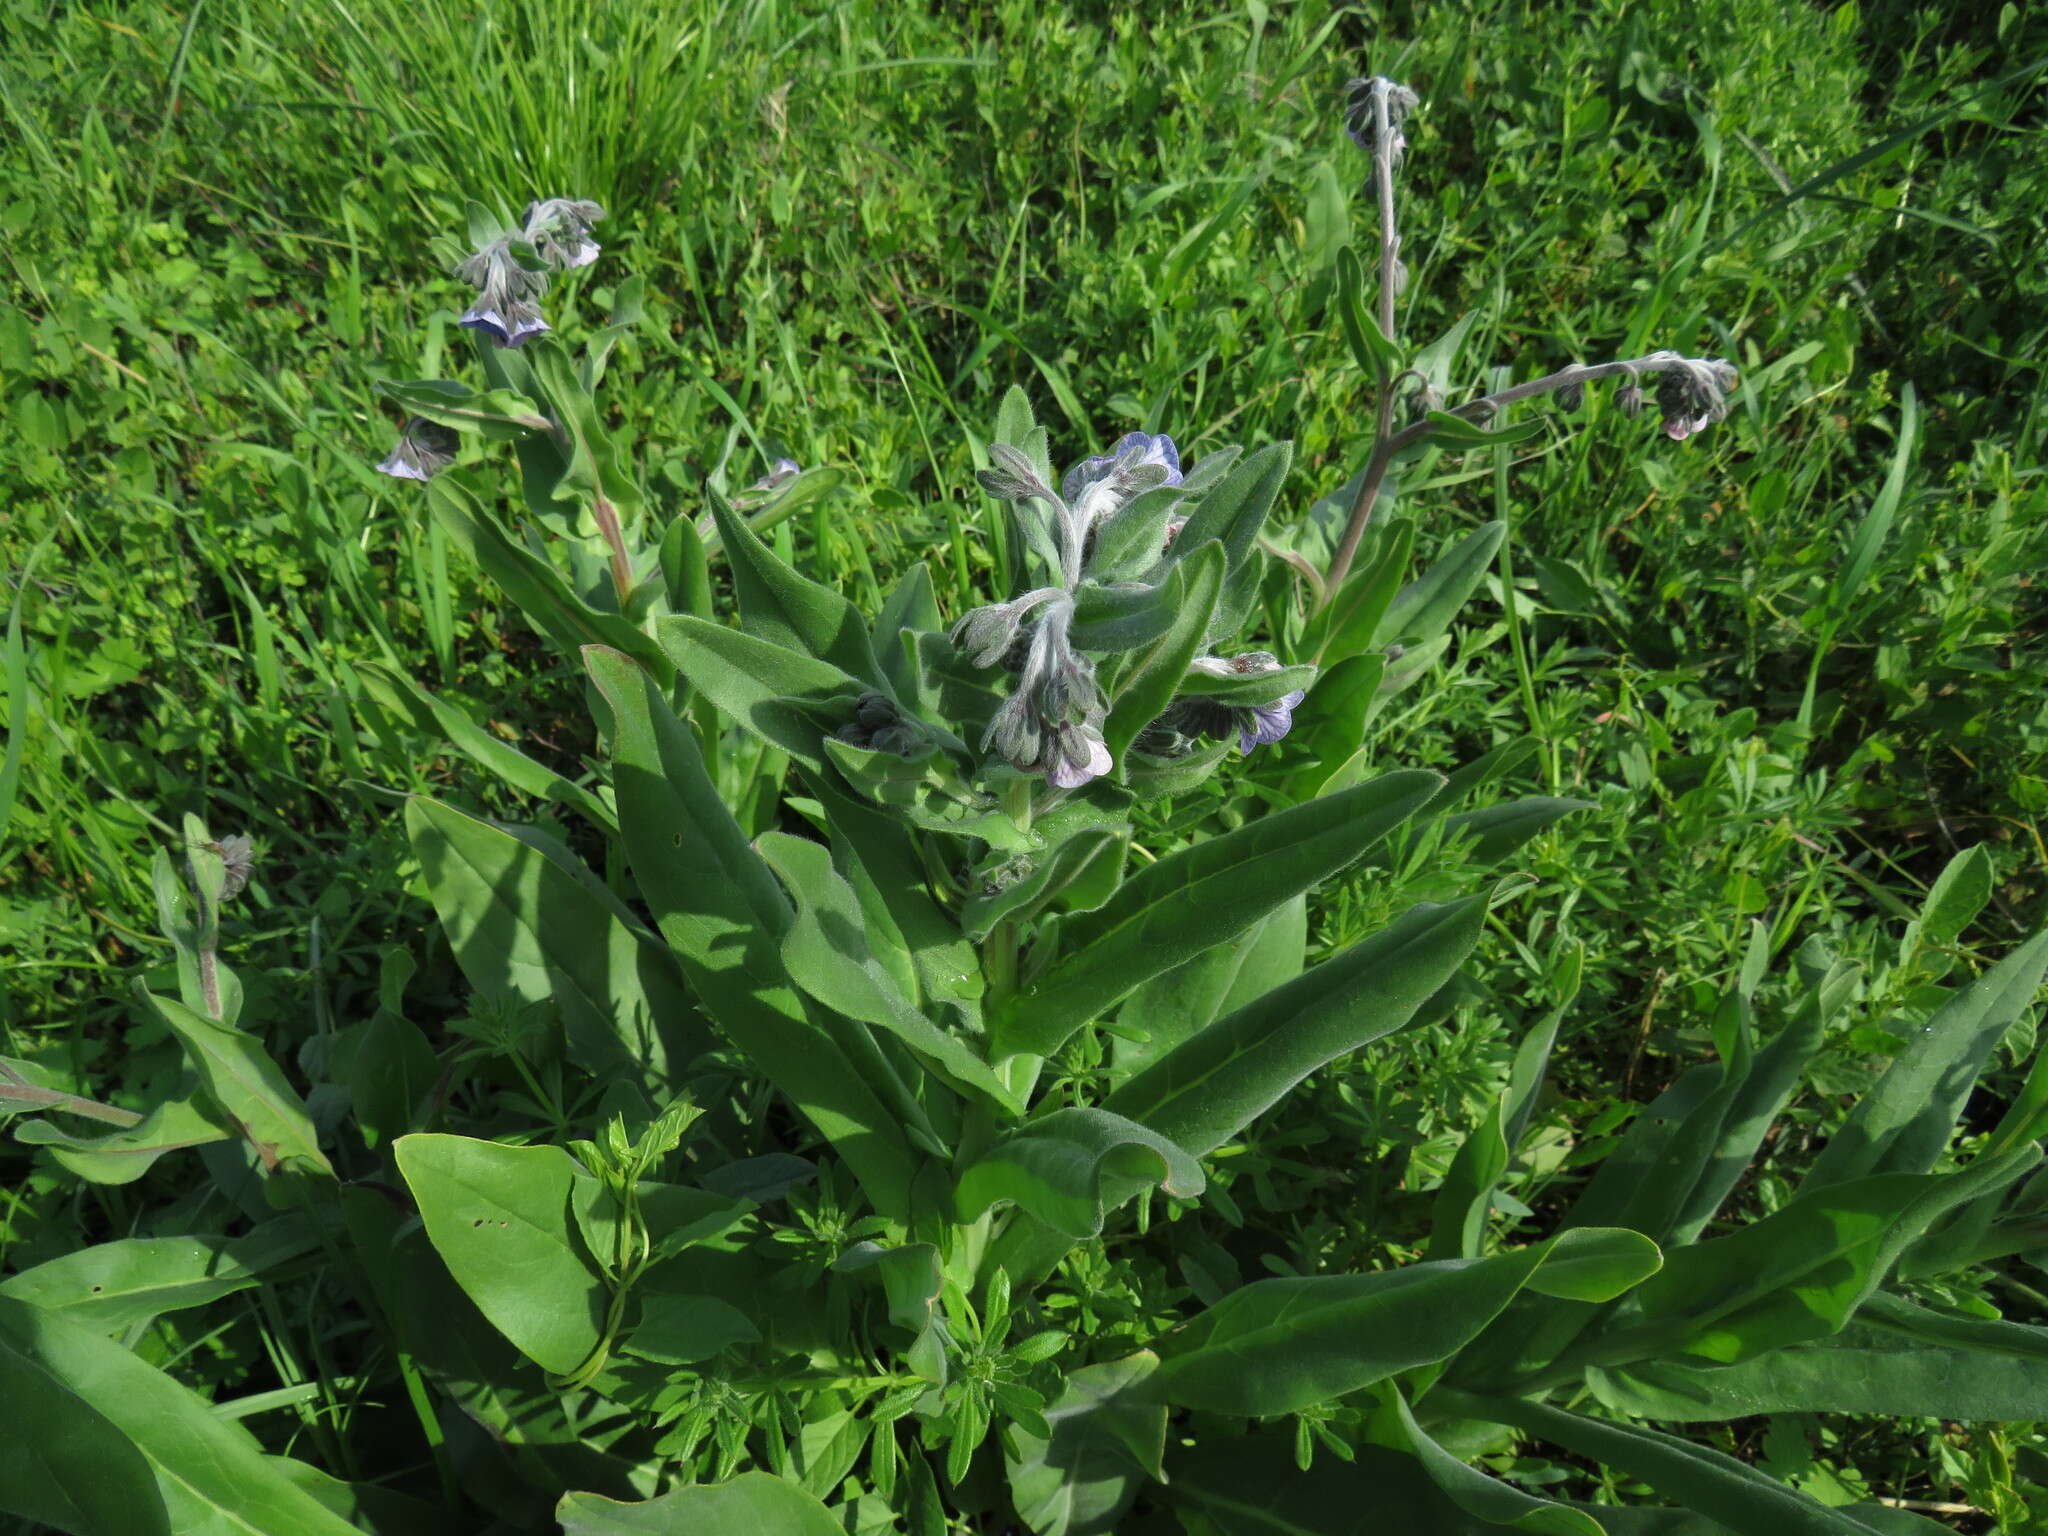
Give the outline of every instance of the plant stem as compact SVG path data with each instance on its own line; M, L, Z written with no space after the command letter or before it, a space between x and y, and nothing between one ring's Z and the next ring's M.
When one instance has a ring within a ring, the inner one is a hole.
M1439 428L1426 418L1390 435L1393 400L1392 384L1382 394L1373 453L1343 536L1326 576L1324 602L1334 601L1350 568L1386 473L1396 455L1429 439ZM1622 374L1635 375L1663 373L1686 362L1677 352L1664 351L1637 358L1590 365L1577 363L1537 379L1490 393L1449 410L1448 414L1476 423L1485 421L1508 405L1577 384L1581 385Z
M632 589L632 572L624 545L622 529L614 507L602 493L598 491L594 498L593 510L595 519L609 547L611 572L622 613Z
M1380 218L1380 327L1389 341L1396 341L1395 322L1395 275L1400 241L1396 224L1393 177L1392 128L1388 106L1389 82L1380 79L1373 90L1373 107L1375 119L1374 175L1377 186Z

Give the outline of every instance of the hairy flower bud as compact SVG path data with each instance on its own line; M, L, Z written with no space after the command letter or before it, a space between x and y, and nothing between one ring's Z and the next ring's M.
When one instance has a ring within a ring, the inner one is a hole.
M1389 138L1386 148L1390 160L1398 163L1407 145L1400 127L1407 116L1420 102L1414 91L1383 76L1358 77L1347 83L1344 122L1347 133L1360 148L1370 153L1378 148L1378 114L1375 107L1375 95L1384 94Z
M1052 500L1051 489L1040 476L1034 461L1010 444L994 443L988 448L993 467L977 473L977 479L986 493L999 500L1018 501L1033 499Z
M530 204L525 217L524 237L549 264L563 271L588 266L597 259L601 248L588 238L589 226L604 217L603 209L594 202L576 199L550 198Z

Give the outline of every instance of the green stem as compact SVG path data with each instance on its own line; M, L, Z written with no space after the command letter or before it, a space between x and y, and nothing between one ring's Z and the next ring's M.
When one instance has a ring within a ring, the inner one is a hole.
M1504 612L1517 679L1531 732L1546 748L1548 788L1555 795L1561 786L1561 764L1559 742L1542 729L1527 645L1520 618L1511 550L1513 541L1512 526L1498 548ZM1496 513L1505 523L1508 517L1507 480L1509 457L1506 448L1496 448L1495 479Z

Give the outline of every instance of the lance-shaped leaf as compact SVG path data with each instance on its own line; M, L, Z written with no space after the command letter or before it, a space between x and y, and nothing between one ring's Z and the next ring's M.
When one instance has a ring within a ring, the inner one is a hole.
M1415 649L1443 635L1492 566L1507 532L1504 521L1492 521L1463 539L1392 600L1373 634L1372 649L1400 641Z
M1477 1335L1525 1287L1581 1299L1605 1299L1621 1294L1654 1273L1661 1259L1655 1244L1632 1231L1578 1228L1521 1251L1484 1259L1423 1263L1374 1274L1297 1277L1257 1281L1234 1291L1158 1343L1162 1365L1136 1390L1142 1398L1236 1416L1263 1416L1294 1412L1358 1391L1399 1372L1446 1360Z
M1513 1425L1545 1441L1641 1479L1688 1509L1710 1517L1740 1536L1879 1536L1890 1527L1868 1522L1858 1512L1830 1508L1723 1453L1641 1427L1610 1423L1523 1399L1475 1398L1442 1390L1431 1402L1450 1411Z
M179 1040L211 1099L249 1142L267 1174L304 1174L331 1180L334 1171L320 1148L306 1104L254 1036L201 1014L177 1001L150 993L138 984L138 993Z
M1590 808L1594 802L1566 797L1530 796L1444 817L1445 832L1470 834L1476 839L1468 856L1477 863L1492 864L1509 856L1532 838L1572 812Z
M1125 1393L1156 1366L1156 1357L1144 1351L1124 1359L1073 1370L1062 1393L1043 1413L1053 1433L1049 1442L1016 1425L1007 1438L1006 1469L1013 1505L1036 1536L1109 1536L1147 1483L1161 1481L1167 1413L1163 1405L1139 1403Z
M1253 998L1300 974L1305 902L1298 898L1270 914L1234 940L1219 945L1146 983L1128 998L1116 1014L1114 1068L1118 1079L1126 1079L1160 1058L1232 1008L1230 998L1248 966L1255 966L1264 983L1247 989Z
M512 540L472 497L444 475L428 484L428 504L439 525L514 601L529 621L567 654L586 644L601 643L621 649L667 678L671 666L656 644L622 616L597 610L578 597L559 569Z
M319 1245L315 1230L289 1216L263 1224L247 1237L235 1241L212 1235L125 1238L84 1248L26 1269L0 1282L0 1295L28 1302L104 1333L121 1330L168 1312L200 1305L258 1284L264 1269Z
M1443 905L1421 904L1375 934L1203 1029L1110 1094L1103 1107L1154 1129L1200 1156L1227 1142L1320 1065L1402 1028L1421 1005L1451 978L1475 942L1486 911L1486 896ZM1348 800L1356 791L1302 809Z
M1191 671L1184 677L1178 690L1182 695L1199 695L1217 703L1238 707L1256 707L1275 703L1288 693L1308 690L1316 681L1318 669L1311 665L1297 665L1259 673L1228 673L1220 676L1205 671Z
M682 677L720 711L813 771L823 764L823 741L830 731L828 700L842 700L846 712L865 685L838 667L771 640L691 616L673 616L656 621L656 635Z
M407 830L449 943L472 986L493 1002L559 1007L571 1060L592 1073L675 1072L711 1045L673 956L567 848L533 829L499 826L426 798L414 796L406 805Z
M244 1536L359 1536L353 1528L287 1479L251 1435L181 1384L102 1334L17 1300L0 1297L0 1395L27 1411L11 1413L8 1433L0 1438L0 1506L85 1536L148 1536L152 1533L236 1532Z
M566 441L568 452L567 466L553 495L559 501L565 488L594 499L601 496L609 500L621 514L636 514L644 510L644 499L629 470L627 457L613 444L590 387L580 375L565 347L554 336L545 336L522 352L537 384L553 409L558 444Z
M1428 803L1442 784L1436 774L1402 770L1336 795L1264 817L1164 857L1127 881L1105 906L1071 921L1063 931L1066 954L1012 1000L993 1026L1000 1053L1049 1055L1089 1019L1099 1016L1148 979L1241 932L1273 908L1350 866L1377 841Z
M1355 251L1347 244L1336 253L1336 303L1346 340L1361 370L1384 383L1403 367L1403 352L1399 345L1382 331L1365 297L1366 283L1363 265Z
M1169 1457L1167 1485L1153 1496L1181 1511L1187 1529L1224 1536L1330 1536L1334 1532L1398 1533L1402 1536L1473 1536L1472 1518L1441 1492L1414 1458L1371 1443L1357 1446L1350 1461L1319 1453L1306 1471L1298 1465L1294 1434L1268 1429L1239 1438L1222 1439L1209 1436ZM1694 1532L1686 1536L1716 1536L1720 1533Z
M1186 676L1188 665L1203 650L1221 594L1225 575L1225 558L1220 544L1174 566L1163 585L1174 611L1170 628L1135 655L1116 681L1116 692L1104 730L1104 739L1121 775L1129 780L1132 768L1126 757L1133 741L1170 704Z
M693 734L668 706L647 674L622 654L594 646L584 653L591 674L612 712L615 787L625 848L642 895L689 977L701 1005L714 1022L841 1152L880 1211L906 1214L917 1163L900 1119L870 1079L876 1056L862 1024L812 1017L787 976L779 946L794 917L779 886L715 791Z
M379 389L405 407L410 414L462 431L476 432L493 441L516 440L536 431L547 431L553 424L539 412L533 401L510 389L495 389L480 393L457 380L404 381L380 380Z
M1625 1368L1589 1369L1585 1377L1597 1397L1610 1408L1635 1417L1676 1422L1720 1421L1752 1415L1797 1412L1860 1413L1887 1417L2010 1422L2034 1418L2048 1401L2048 1360L1915 1345L1894 1338L1889 1348L1829 1343L1775 1350L1731 1366L1696 1366L1674 1361L1647 1361Z
M1881 1292L1868 1299L1857 1315L1857 1324L1922 1343L1989 1354L2009 1354L2048 1364L2048 1327L2033 1326L2004 1320L1965 1316L1916 1305L1890 1293Z
M686 1530L696 1536L844 1536L841 1524L816 1497L795 1482L754 1470L725 1483L677 1488L653 1500L637 1503L618 1502L587 1491L565 1494L554 1512L565 1536L669 1536Z
M45 1119L29 1119L15 1125L15 1138L24 1144L46 1146L62 1167L93 1183L124 1184L139 1178L165 1153L228 1139L234 1134L221 1120L219 1111L188 1096L156 1104L136 1126L106 1135L77 1135Z
M1608 1536L1600 1522L1588 1514L1524 1492L1473 1467L1443 1448L1421 1428L1398 1384L1388 1383L1382 1389L1382 1403L1372 1422L1373 1438L1415 1457L1431 1480L1459 1507L1485 1525L1506 1527L1540 1536Z
M1105 1212L1137 1189L1155 1183L1176 1197L1191 1198L1202 1193L1205 1183L1199 1164L1183 1148L1143 1126L1099 1109L1069 1108L1051 1112L1001 1138L957 1176L954 1211L959 1221L972 1222L997 1201L1011 1201L1054 1230L1076 1241L1100 1233Z
M2048 932L2022 944L1975 981L1952 997L1908 1042L1834 1135L1802 1182L1802 1191L1882 1173L1919 1173L1931 1168L1948 1142L1964 1104L1993 1048L2012 1024L2030 1007L2048 969Z
M424 688L398 670L375 663L359 663L355 671L377 703L406 720L425 735L443 735L464 754L519 791L573 807L605 832L616 834L616 821L609 807L592 791L568 780L477 724L469 715Z
M890 1032L930 1069L958 1089L979 1094L1015 1117L1024 1107L968 1043L943 1030L910 1002L897 982L875 958L855 890L834 870L830 852L820 844L780 833L766 833L757 842L763 857L782 879L797 909L795 921L781 943L784 962L797 985L825 1006ZM908 1123L921 1123L925 1116L914 1100L902 1108Z
M1343 586L1312 619L1299 650L1321 664L1327 656L1338 658L1337 665L1364 659L1372 652L1374 638L1386 613L1402 589L1413 548L1416 527L1412 519L1400 518L1388 525L1371 546L1371 558L1348 577Z
M1233 467L1228 475L1204 494L1175 541L1167 559L1178 563L1212 540L1222 541L1230 570L1241 566L1252 551L1291 465L1292 443L1278 442L1255 451Z
M736 585L742 625L747 633L831 664L860 679L867 686L888 692L891 686L873 650L867 624L852 603L838 593L801 575L779 558L721 498L713 496L711 508Z
M1677 1249L1664 1272L1637 1294L1645 1322L1603 1346L1605 1360L1622 1362L1653 1357L1674 1348L1730 1364L1773 1348L1836 1332L1881 1283L1904 1247L1944 1212L1989 1190L2004 1187L2040 1160L2040 1150L2031 1147L2002 1157L1980 1159L1962 1172L1944 1175L1885 1174L1802 1194L1775 1213L1730 1235Z
M419 1208L428 1236L456 1282L498 1330L529 1358L556 1375L572 1374L586 1360L602 1336L608 1290L577 1233L571 1206L578 1166L565 1150L552 1146L510 1146L453 1135L415 1134L394 1143L398 1166Z
M1138 494L1096 529L1088 560L1087 575L1096 582L1111 583L1141 579L1157 565L1167 545L1166 527L1186 493L1185 486L1162 485Z

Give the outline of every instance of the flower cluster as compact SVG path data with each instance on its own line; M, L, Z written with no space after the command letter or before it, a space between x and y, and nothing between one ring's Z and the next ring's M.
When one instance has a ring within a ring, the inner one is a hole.
M1006 666L1018 674L1015 690L989 723L981 745L1022 772L1043 773L1055 788L1075 789L1110 771L1114 762L1100 731L1107 714L1091 662L1072 648L1071 628L1081 571L1094 529L1136 496L1154 487L1184 483L1178 450L1170 436L1133 431L1104 453L1086 458L1066 473L1057 494L1032 458L1010 444L991 445L991 467L977 477L989 495L1018 504L1039 503L1049 510L1049 530L1059 565L1060 585L1039 588L1014 599L972 610L954 628L953 638L973 666Z
M1061 589L1042 589L1013 603L994 606L1012 613L993 616L987 608L969 615L954 632L977 665L995 665L1011 647L1021 616L1014 611L1035 600L1044 608L1030 629L1015 689L988 724L981 745L1021 771L1045 774L1051 786L1073 790L1110 771L1114 764L1100 730L1108 711L1099 691L1093 663L1073 650L1069 634L1075 605L1071 594Z
M1249 755L1257 746L1275 744L1291 730L1293 710L1304 700L1306 691L1295 689L1258 705L1232 705L1199 695L1187 695L1171 706L1160 724L1175 735L1220 738L1237 733L1241 755ZM1281 671L1282 665L1272 653L1254 651L1229 658L1199 657L1192 662L1189 670L1218 678L1254 677Z
M480 247L456 268L456 275L476 288L477 298L458 322L504 347L518 347L532 336L551 329L536 304L547 288L550 273L584 267L595 261L601 248L587 236L591 225L603 217L603 210L593 201L551 198L530 205L520 230L503 232Z

